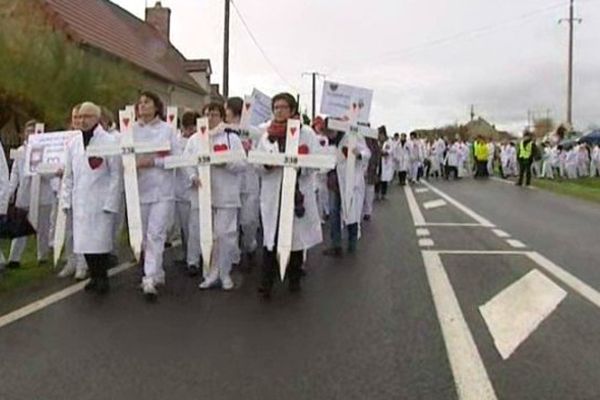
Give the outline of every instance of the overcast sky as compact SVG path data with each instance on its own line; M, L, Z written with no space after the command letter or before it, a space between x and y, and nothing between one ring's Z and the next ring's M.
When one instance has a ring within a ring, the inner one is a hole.
M271 64L267 61L250 38L233 6L231 21L230 95L249 94L254 86L270 95L280 91L300 92L302 107L310 110L311 80L301 73L316 70L326 75L327 79L374 89L374 99L371 118L373 124L385 124L395 132L465 122L469 117L470 103L475 105L476 114L512 132L520 131L527 124L527 110L532 109L542 116L548 112L555 120L564 121L566 112L566 84L568 24L558 25L558 19L568 16L568 0L545 0L233 0ZM171 40L187 58L210 58L214 69L213 82L220 84L222 79L223 17L224 0L163 0L162 4L172 9ZM576 13L585 21L576 27L574 106L575 128L585 129L591 125L600 125L600 0L576 0ZM143 19L145 0L114 0L118 4ZM319 82L317 99L319 104L321 86ZM155 0L146 0L152 6Z

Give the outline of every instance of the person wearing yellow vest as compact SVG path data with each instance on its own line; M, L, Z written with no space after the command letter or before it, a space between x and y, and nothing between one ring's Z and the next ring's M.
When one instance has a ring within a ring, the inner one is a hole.
M475 141L473 146L474 158L476 163L476 167L475 178L481 177L486 178L489 176L487 166L489 155L489 150L488 145L485 140L482 136L478 136Z
M519 179L517 185L522 186L524 177L525 177L525 184L529 186L531 182L531 167L533 162L534 154L536 151L535 144L531 132L525 131L523 135L523 138L519 144L517 150L517 156L519 167Z

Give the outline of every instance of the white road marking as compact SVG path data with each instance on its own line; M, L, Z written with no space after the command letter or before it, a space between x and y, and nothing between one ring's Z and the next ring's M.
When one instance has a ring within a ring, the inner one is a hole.
M483 226L491 228L495 227L495 225L471 209L462 204L445 193L435 187L429 183L424 181L423 184L425 185L438 195L443 198L449 203L453 205L478 222Z
M422 226L425 224L425 220L417 202L413 193L409 186L404 186L404 190L411 215L415 226Z
M493 400L497 398L484 365L450 282L438 253L433 251L422 251L423 259L439 322L441 326L445 344L457 389L459 400Z
M448 203L446 201L439 199L437 200L429 201L424 203L423 206L424 208L428 210L431 209L439 208L447 205Z
M479 223L441 223L427 222L422 225L422 226L426 226L447 227L482 227L489 228Z
M509 234L506 232L499 229L494 229L492 230L495 235L501 238L510 238L510 234Z
M455 255L527 255L531 252L523 251L515 251L493 250L437 250L436 252L440 254Z
M497 349L504 360L508 359L513 353L539 326L558 306L566 298L567 292L557 285L538 270L535 269L505 289L484 305L479 307L481 313L493 338Z
M526 248L527 246L525 244L518 240L512 239L508 239L507 242L511 247L516 248Z
M68 287L62 290L14 311L1 317L0 318L0 329L10 324L28 316L62 300L83 290L88 281L83 281ZM136 263L125 263L109 271L109 276L113 276L122 272L136 265Z
M515 181L510 180L506 179L502 179L497 177L490 177L490 179L491 179L498 182L514 186L517 186ZM536 190L539 188L529 185L531 186L523 186L524 188L532 190Z
M420 241L418 242L420 247L430 247L434 246L434 242L432 239L428 238L423 238L418 240Z
M416 230L416 232L417 236L421 237L426 236L430 236L430 231L428 229L422 228L420 228Z
M527 256L552 275L595 305L600 308L600 293L582 281L554 263L539 253L535 252L528 252Z
M415 193L419 194L429 192L429 189L425 188L416 188L415 191Z

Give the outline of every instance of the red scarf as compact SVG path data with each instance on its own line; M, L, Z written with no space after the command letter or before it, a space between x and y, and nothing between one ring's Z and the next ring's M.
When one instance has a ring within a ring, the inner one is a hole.
M272 121L267 130L268 134L270 138L285 138L287 131L287 121L282 123L278 122Z

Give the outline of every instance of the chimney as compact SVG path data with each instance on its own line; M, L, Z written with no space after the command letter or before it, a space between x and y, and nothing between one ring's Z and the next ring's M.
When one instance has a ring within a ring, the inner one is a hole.
M171 9L162 6L161 1L157 1L154 7L146 8L145 17L146 22L151 25L159 31L165 40L170 41L170 19Z

